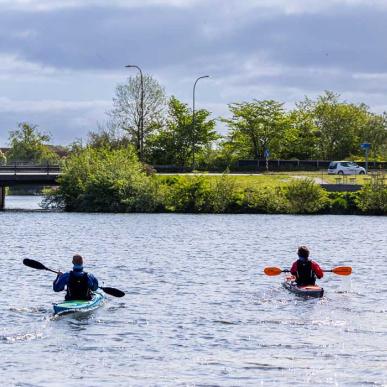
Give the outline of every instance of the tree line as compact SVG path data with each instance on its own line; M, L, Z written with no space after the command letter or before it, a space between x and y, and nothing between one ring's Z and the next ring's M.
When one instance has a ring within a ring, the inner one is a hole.
M297 159L301 160L316 159L323 160L360 159L365 156L360 146L364 142L371 143L370 158L374 160L387 160L387 113L378 114L371 112L367 105L350 103L340 99L340 95L327 91L314 99L306 98L296 103L294 108L286 110L283 103L278 101L254 99L246 102L235 102L228 105L230 117L213 118L207 109L196 110L194 120L192 110L189 105L179 100L174 96L167 97L164 88L150 74L143 77L144 97L143 105L141 105L141 83L140 76L130 77L126 83L120 84L116 87L111 110L107 112L107 120L99 129L90 131L87 142L90 147L108 147L112 149L118 149L131 144L137 152L142 162L154 165L194 166L204 168L213 166L218 167L226 167L241 159L259 159L267 156L274 159ZM10 149L6 155L8 161L19 160L26 160L34 162L53 162L58 160L58 148L46 147L51 137L39 131L36 126L25 122L20 124L18 129L10 132ZM228 130L227 134L222 136L216 130L218 123L224 125ZM76 141L65 151L69 152L83 145ZM0 162L5 157L0 154ZM143 117L143 130L140 124Z

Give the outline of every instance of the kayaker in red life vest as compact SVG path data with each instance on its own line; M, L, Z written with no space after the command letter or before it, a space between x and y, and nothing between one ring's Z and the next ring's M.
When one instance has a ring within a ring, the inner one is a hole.
M318 263L314 261L309 259L309 249L305 246L300 246L298 249L298 260L293 263L291 268L290 273L296 277L296 282L298 286L315 285L316 277L320 280L323 276L323 272Z
M73 262L73 270L65 273L59 272L57 277L53 283L53 290L56 292L60 292L66 288L66 293L65 300L90 300L92 297L92 291L98 290L98 280L91 274L83 271L83 257L77 254L73 256L72 264Z

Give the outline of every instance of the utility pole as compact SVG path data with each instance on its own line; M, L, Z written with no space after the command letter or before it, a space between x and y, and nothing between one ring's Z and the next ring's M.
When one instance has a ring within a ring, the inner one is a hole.
M195 166L195 144L196 140L195 127L195 95L196 85L199 80L205 78L209 78L209 75L205 75L197 78L194 83L193 90L193 100L192 119L192 170L194 170Z
M142 71L140 67L136 65L127 65L124 67L129 68L135 68L139 70L140 74L141 89L140 104L140 119L139 148L140 160L143 161L143 155L144 135L144 90L143 75Z

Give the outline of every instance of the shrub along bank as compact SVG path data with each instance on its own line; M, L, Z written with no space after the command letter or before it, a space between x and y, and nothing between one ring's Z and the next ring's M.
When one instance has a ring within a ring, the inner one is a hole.
M62 208L67 211L102 212L167 212L190 213L258 213L281 214L376 214L383 215L387 214L387 189L382 180L375 180L356 193L328 193L310 179L296 179L278 186L260 186L248 187L239 184L236 178L226 173L218 177L198 176L170 176L161 178L147 173L131 147L118 149L98 148L87 147L74 153L65 161L60 181L60 188L46 193L45 206Z

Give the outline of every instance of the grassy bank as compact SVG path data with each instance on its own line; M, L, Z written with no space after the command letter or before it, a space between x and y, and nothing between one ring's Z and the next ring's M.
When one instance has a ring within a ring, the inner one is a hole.
M285 173L281 172L271 172L259 174L229 174L229 176L235 180L235 184L242 188L257 188L265 186L270 187L283 186L295 179L306 178L312 179L314 181L318 184L325 184L348 183L361 185L369 183L371 180L371 175L348 175L344 176L336 175L328 175L325 170L320 172L299 171L295 172L289 172ZM157 177L161 182L169 177L178 175L179 176L194 176L194 174L158 174ZM219 174L201 173L196 176L203 176L209 179L216 179Z

